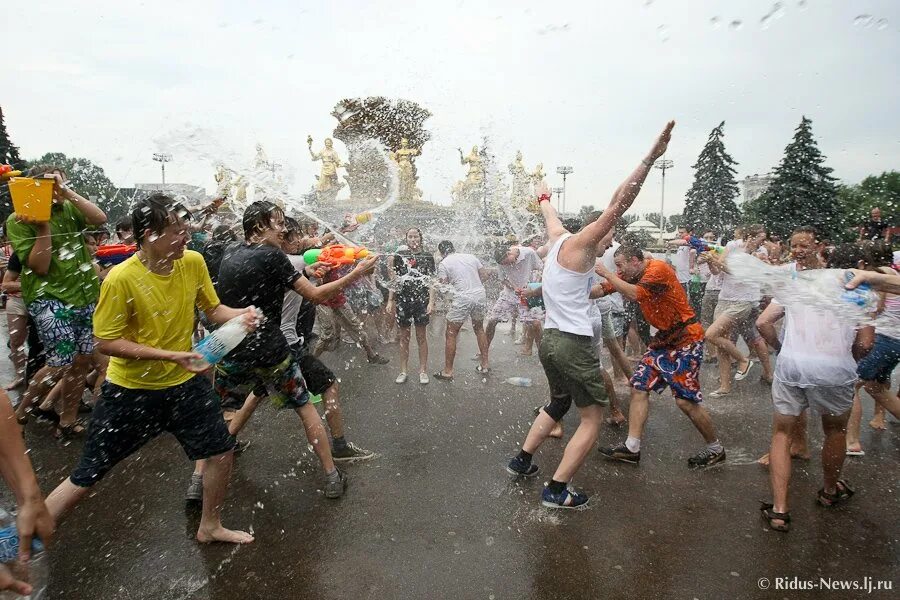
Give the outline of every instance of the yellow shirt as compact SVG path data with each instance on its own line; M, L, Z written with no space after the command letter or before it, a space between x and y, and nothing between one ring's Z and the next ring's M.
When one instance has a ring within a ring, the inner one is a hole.
M198 252L186 250L183 259L174 260L172 272L164 276L150 272L135 255L113 268L102 283L99 300L93 319L94 337L105 340L125 339L154 348L175 351L190 351L195 317L194 306L207 312L220 304L202 257ZM156 390L172 387L185 382L195 375L173 362L111 357L106 377L112 383L126 388Z

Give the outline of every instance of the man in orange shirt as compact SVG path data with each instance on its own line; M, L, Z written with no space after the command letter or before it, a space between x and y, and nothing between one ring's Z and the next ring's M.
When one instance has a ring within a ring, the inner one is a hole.
M629 432L626 442L599 450L608 458L636 464L640 459L640 446L643 429L649 410L649 394L651 390L661 393L666 387L670 387L680 409L687 415L706 441L707 447L687 461L691 468L704 468L725 460L725 451L718 439L710 416L703 406L700 388L700 367L702 363L704 332L672 267L660 260L645 257L643 249L630 245L622 245L617 249L614 259L619 273L613 273L599 263L595 271L608 281L600 285L604 293L619 292L627 299L637 302L646 321L658 330L630 380L632 395L629 413Z

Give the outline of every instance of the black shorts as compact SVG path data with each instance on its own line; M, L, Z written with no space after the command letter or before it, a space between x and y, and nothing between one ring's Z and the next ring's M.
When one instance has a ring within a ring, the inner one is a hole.
M413 323L417 326L428 325L430 318L427 312L428 299L410 299L398 298L396 304L396 320L398 325L402 327L410 327Z
M234 449L235 441L222 417L218 397L207 379L202 376L195 376L183 384L159 390L143 390L120 387L107 381L102 384L101 396L93 412L81 458L70 479L79 487L89 487L98 482L111 468L163 432L173 433L191 461L198 460L222 454Z
M314 395L321 395L337 381L335 374L320 360L316 357L309 354L297 344L290 347L297 360L307 386L308 391Z

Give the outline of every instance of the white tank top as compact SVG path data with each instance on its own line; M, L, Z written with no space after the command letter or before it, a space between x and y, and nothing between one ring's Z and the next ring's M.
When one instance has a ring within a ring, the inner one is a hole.
M545 308L545 329L556 329L560 331L590 337L594 334L590 316L592 302L589 298L590 290L596 278L594 270L583 273L572 271L561 266L558 261L558 253L564 241L570 238L573 234L566 234L556 241L550 250L544 263L542 282L543 297Z

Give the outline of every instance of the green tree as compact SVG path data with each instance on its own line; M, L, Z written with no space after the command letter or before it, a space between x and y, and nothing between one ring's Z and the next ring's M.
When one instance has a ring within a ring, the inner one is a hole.
M882 210L883 219L895 226L897 225L896 216L900 210L900 172L891 171L876 175L868 176L861 183L854 185L841 185L838 189L838 196L844 217L844 231L847 239L855 239L858 227L870 218L870 212L872 208L878 207Z
M113 223L127 214L129 207L128 199L117 193L117 189L109 179L102 168L86 158L68 157L64 153L53 152L45 154L34 161L30 161L32 165L47 164L57 166L64 170L73 189L78 193L96 203L107 215L108 222Z
M843 239L846 227L842 206L838 196L835 178L831 176L832 169L823 165L826 158L819 150L813 136L810 119L804 116L795 131L794 139L785 149L784 158L774 170L774 180L768 189L748 209L747 214L765 225L769 231L787 237L797 226L815 226L827 239Z
M27 165L20 157L18 147L14 145L10 139L6 127L2 107L0 107L0 164L8 164L17 169L24 169ZM5 223L7 217L12 211L11 200L7 185L1 185L0 190L0 222Z
M738 164L727 152L723 141L725 121L710 131L708 139L693 167L695 171L694 181L685 198L685 208L683 212L683 224L692 228L696 231L711 230L721 234L732 229L739 222L740 214L735 199L739 194L738 185L734 177L736 170L734 166Z

